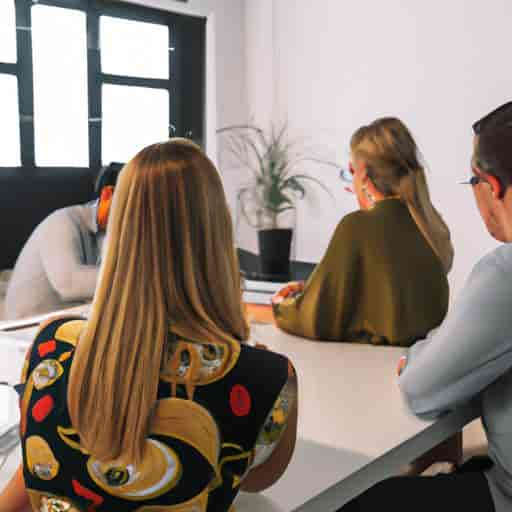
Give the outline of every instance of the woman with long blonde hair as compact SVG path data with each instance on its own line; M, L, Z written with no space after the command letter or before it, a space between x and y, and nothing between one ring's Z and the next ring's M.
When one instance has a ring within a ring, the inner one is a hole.
M431 201L424 168L419 156L419 151L415 141L407 127L398 118L382 118L367 126L362 127L353 134L351 142L351 151L358 169L363 169L363 173L358 173L359 180L355 180L365 198L367 207L373 206L377 197L382 198L393 197L400 198L405 204L418 227L442 263L447 274L452 267L454 250L451 243L449 229Z
M351 138L351 168L354 188L361 210L345 216L339 224L323 259L305 285L293 283L282 290L273 299L276 322L283 329L294 334L316 339L336 341L352 341L409 346L443 321L448 305L448 284L446 276L452 265L453 251L448 228L431 202L424 169L421 163L417 146L407 127L397 118L382 118L358 129Z
M250 334L241 301L240 279L230 216L219 173L198 146L181 138L143 148L122 170L115 192L107 236L107 249L89 319L61 318L42 325L26 364L22 402L21 432L25 463L0 500L1 510L13 510L29 498L34 510L79 510L90 506L96 511L150 510L149 505L163 511L228 511L238 490L258 491L274 483L286 468L294 448L297 416L297 391L294 371L287 358L244 344Z

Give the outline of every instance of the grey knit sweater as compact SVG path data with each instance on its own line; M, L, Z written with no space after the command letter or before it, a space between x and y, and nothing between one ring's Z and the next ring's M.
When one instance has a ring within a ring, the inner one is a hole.
M481 404L481 416L489 443L489 455L494 462L494 467L486 474L497 512L510 512L512 506L512 244L505 244L487 255L475 266L455 305L439 328L431 332L426 339L414 345L409 352L407 365L399 380L400 386L413 412L423 417L435 417L474 398Z
M6 318L13 319L34 315L79 304L91 300L94 294L99 270L99 258L103 236L97 229L96 218L96 202L68 207L55 211L38 225L23 248L17 260L6 294Z

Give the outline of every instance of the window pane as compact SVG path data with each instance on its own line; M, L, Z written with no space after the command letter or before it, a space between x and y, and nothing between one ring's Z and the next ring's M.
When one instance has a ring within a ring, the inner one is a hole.
M121 86L107 84L103 86L102 111L102 159L105 164L114 161L126 162L145 146L168 139L169 129L169 94L166 90L137 87Z
M169 58L168 54L169 40L169 32L167 26L102 16L100 20L100 38L102 71L109 74L165 79L169 79Z
M33 68L34 78L34 108L35 152L36 164L42 166L88 166L88 108L86 18L85 13L72 10L41 5L32 7Z
M15 63L17 59L16 52L16 30L14 0L0 0L0 62L9 63Z
M0 166L20 166L20 143L19 126L18 95L17 78L14 76L0 74L0 151Z

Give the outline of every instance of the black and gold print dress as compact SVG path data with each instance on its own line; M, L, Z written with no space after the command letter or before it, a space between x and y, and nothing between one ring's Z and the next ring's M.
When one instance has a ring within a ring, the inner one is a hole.
M41 512L220 512L234 510L232 503L244 478L251 469L263 463L278 444L296 395L296 378L289 361L281 355L236 343L231 346L221 343L202 343L172 336L170 362L161 374L157 402L142 461L136 466L128 461L100 461L81 447L79 436L71 424L67 404L68 379L77 340L86 323L82 318L60 318L42 326L27 357L24 370L21 403L21 431L25 483L34 511Z

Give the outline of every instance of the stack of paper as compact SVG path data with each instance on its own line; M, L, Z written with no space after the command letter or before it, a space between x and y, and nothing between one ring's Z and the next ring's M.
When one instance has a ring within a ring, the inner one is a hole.
M245 279L243 282L243 302L251 304L259 304L270 305L272 296L286 284L281 282L260 281Z

